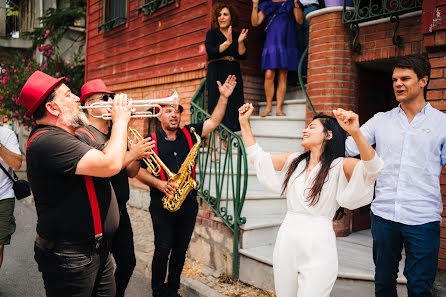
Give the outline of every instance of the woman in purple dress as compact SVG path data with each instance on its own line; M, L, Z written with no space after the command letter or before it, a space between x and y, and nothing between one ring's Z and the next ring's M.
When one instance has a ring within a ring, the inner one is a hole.
M269 0L262 2L259 6L259 0L253 0L253 7L251 17L251 22L254 27L259 26L266 18L266 39L262 55L262 69L265 73L264 87L267 104L265 111L260 116L266 116L271 115L272 107L272 100L275 92L274 85L274 80L277 69L278 77L278 84L276 94L277 106L276 115L281 116L286 115L282 110L283 101L286 91L287 76L288 70L296 71L301 54L298 48L297 41L296 22L302 25L304 18L301 6L299 0Z

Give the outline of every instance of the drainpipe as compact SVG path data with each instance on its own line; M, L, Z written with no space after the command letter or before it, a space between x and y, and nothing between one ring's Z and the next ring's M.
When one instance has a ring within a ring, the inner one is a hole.
M0 24L3 24L1 25L0 26L0 36L2 37L6 35L6 0L0 0Z

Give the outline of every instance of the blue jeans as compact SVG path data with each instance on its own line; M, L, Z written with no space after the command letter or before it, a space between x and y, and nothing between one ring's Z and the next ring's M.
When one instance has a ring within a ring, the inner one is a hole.
M404 275L407 279L407 288L409 297L417 297L432 296L431 290L436 276L440 241L440 222L433 222L420 225L407 225L387 220L375 215L371 211L372 223L371 230L373 238L373 255L375 266L375 297L392 297L397 296L397 277L399 262L402 258L401 254L404 246L406 257Z

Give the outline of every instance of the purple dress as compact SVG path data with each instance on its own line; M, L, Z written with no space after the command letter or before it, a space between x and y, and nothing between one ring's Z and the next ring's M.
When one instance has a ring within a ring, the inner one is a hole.
M262 70L264 71L270 69L286 68L290 71L296 71L297 69L301 53L298 49L297 40L296 22L293 12L294 4L294 0L286 0L282 8L283 2L275 2L268 0L263 2L259 5L259 9L266 15L266 24L270 24L268 28L266 32L266 38L262 55ZM276 15L271 23L270 22L276 11L277 11Z

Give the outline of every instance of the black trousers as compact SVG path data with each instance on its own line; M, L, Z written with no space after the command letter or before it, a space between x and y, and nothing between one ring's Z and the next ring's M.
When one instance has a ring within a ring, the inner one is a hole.
M187 205L183 205L177 212L171 213L163 209L150 209L154 232L154 239L155 249L152 264L152 287L153 297L165 297L177 292L180 287L180 278L183 268L188 247L195 225L198 208L198 203L195 201L188 201ZM169 271L167 285L164 282L166 278L167 266L168 262Z
M115 260L116 266L115 274L116 290L116 297L123 297L128 284L136 264L136 261L134 248L133 233L130 219L125 204L119 206L120 219L118 228L115 233L113 240L112 249L111 251Z
M88 245L65 245L52 249L40 247L36 244L34 248L35 254L35 259L42 274L47 297L91 297L109 297L115 295L115 284L113 274L114 266L112 262L108 247L101 247L95 248Z

